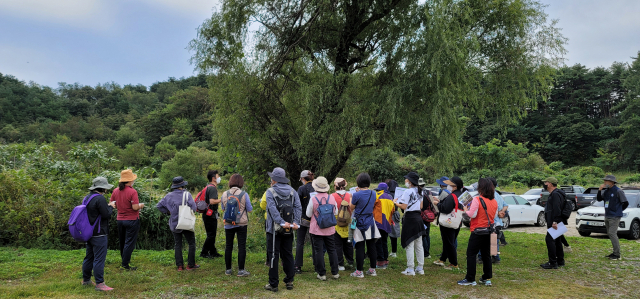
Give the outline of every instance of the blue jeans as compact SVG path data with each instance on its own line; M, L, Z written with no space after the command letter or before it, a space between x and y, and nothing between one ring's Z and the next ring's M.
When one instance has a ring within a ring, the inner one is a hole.
M107 252L108 238L106 234L101 236L96 236L89 239L86 244L86 255L83 261L82 267L83 277L83 282L91 281L92 271L95 278L95 283L99 284L104 282L104 269Z

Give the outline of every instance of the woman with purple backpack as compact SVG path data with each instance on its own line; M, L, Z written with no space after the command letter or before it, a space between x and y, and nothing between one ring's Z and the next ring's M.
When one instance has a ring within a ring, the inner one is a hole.
M87 214L90 224L95 225L93 235L86 243L86 255L83 261L82 269L83 277L82 286L94 286L97 291L110 291L114 289L107 286L104 282L104 268L107 252L109 225L109 220L115 207L115 201L107 204L107 200L103 195L114 186L109 184L106 178L102 177L96 177L93 181L92 185L89 189L91 192L87 195L88 201L86 205ZM95 283L91 281L92 272L95 279Z

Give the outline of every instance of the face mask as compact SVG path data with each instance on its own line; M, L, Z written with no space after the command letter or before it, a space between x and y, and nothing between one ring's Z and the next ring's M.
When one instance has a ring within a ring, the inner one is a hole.
M451 192L453 191L453 187L449 185L448 187L447 185L447 190Z
M409 183L407 182L405 182L405 186L406 188L410 188L411 187Z
M221 180L221 177L218 177L216 180L216 184L220 184Z
M545 190L546 191L548 187L546 184L543 186L544 191Z

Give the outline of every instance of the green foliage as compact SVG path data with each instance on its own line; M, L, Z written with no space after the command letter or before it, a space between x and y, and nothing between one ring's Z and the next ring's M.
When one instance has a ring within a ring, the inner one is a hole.
M146 145L142 139L140 139L136 142L127 144L125 148L121 153L121 161L126 167L131 166L135 166L137 167L146 165L150 162L149 155L151 151L151 147Z
M640 173L629 176L629 177L626 178L624 182L627 183L640 183Z
M171 183L173 177L182 176L185 180L189 182L189 188L196 189L200 189L207 185L206 175L208 170L219 169L219 165L216 164L217 158L216 153L203 148L189 147L185 150L178 151L173 158L167 161L162 164L162 169L159 175L160 179L160 185L168 187Z

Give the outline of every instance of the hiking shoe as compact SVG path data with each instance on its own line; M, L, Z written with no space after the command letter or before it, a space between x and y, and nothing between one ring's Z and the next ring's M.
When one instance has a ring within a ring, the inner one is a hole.
M225 272L226 275L232 275L233 274L233 270L231 269L227 269Z
M621 256L615 255L612 254L612 255L608 257L610 260L621 260Z
M500 246L506 246L509 244L506 242L502 243L500 243Z
M340 266L338 267L339 271L344 271L347 269L343 266Z
M413 268L406 268L405 270L401 272L401 274L411 276L415 276L415 272Z
M250 275L250 272L246 271L248 270L243 269L238 271L237 277L246 277Z
M444 268L444 269L449 270L459 270L459 266L455 266L451 264L450 265Z
M302 274L302 270L299 268L295 268L295 274Z
M439 260L437 260L432 263L439 266L443 266L443 267L445 266L444 262L438 259Z
M213 258L223 257L224 256L219 253L217 251L216 253L210 255L212 259Z
M564 252L572 252L572 250L571 246L565 246L564 248Z
M268 291L276 292L278 291L278 287L273 287L269 284L268 284L264 286L264 289Z
M476 281L468 281L466 278L462 280L457 282L459 284L457 285L469 286L473 286L477 285Z
M366 272L367 275L374 276L374 277L377 276L376 270L372 268L368 268L370 269Z
M397 257L397 253L393 252L389 254L389 258L390 257L396 258Z
M423 258L427 259L430 259L431 257L431 255L427 254L428 255Z
M480 285L491 286L492 286L491 280L487 279L487 280L482 279L479 281Z
M132 266L128 265L130 266L120 266L120 270L134 271L137 270L137 267Z
M331 278L335 279L339 279L340 275L338 274L336 274L331 276L333 277Z
M558 267L557 263L553 263L553 264L548 262L544 264L539 265L544 269L558 269Z
M95 286L95 290L100 291L110 291L114 289L110 287L109 287L104 283L100 283Z
M417 274L424 275L425 273L423 268L422 267L418 267L415 269L415 273Z
M184 270L184 267L182 266L178 266L177 268L177 272L178 270L179 272Z
M384 261L378 261L376 265L376 269L387 269L387 266Z
M610 258L610 257L615 255L616 254L612 253L604 257L606 258Z
M361 271L357 271L356 269L356 271L350 274L350 276L360 278L364 278L364 273Z
M294 287L293 282L289 282L285 283L286 285L286 289L289 290L293 290Z
M186 269L190 271L190 270L194 270L200 268L200 265L197 265L197 264L193 266L187 266L187 267Z
M84 281L82 282L82 286L91 286L95 287L96 285L93 281L89 280L90 281Z
M318 274L317 276L317 280L318 279L322 281L326 281L327 279L328 278L324 275L322 276Z

